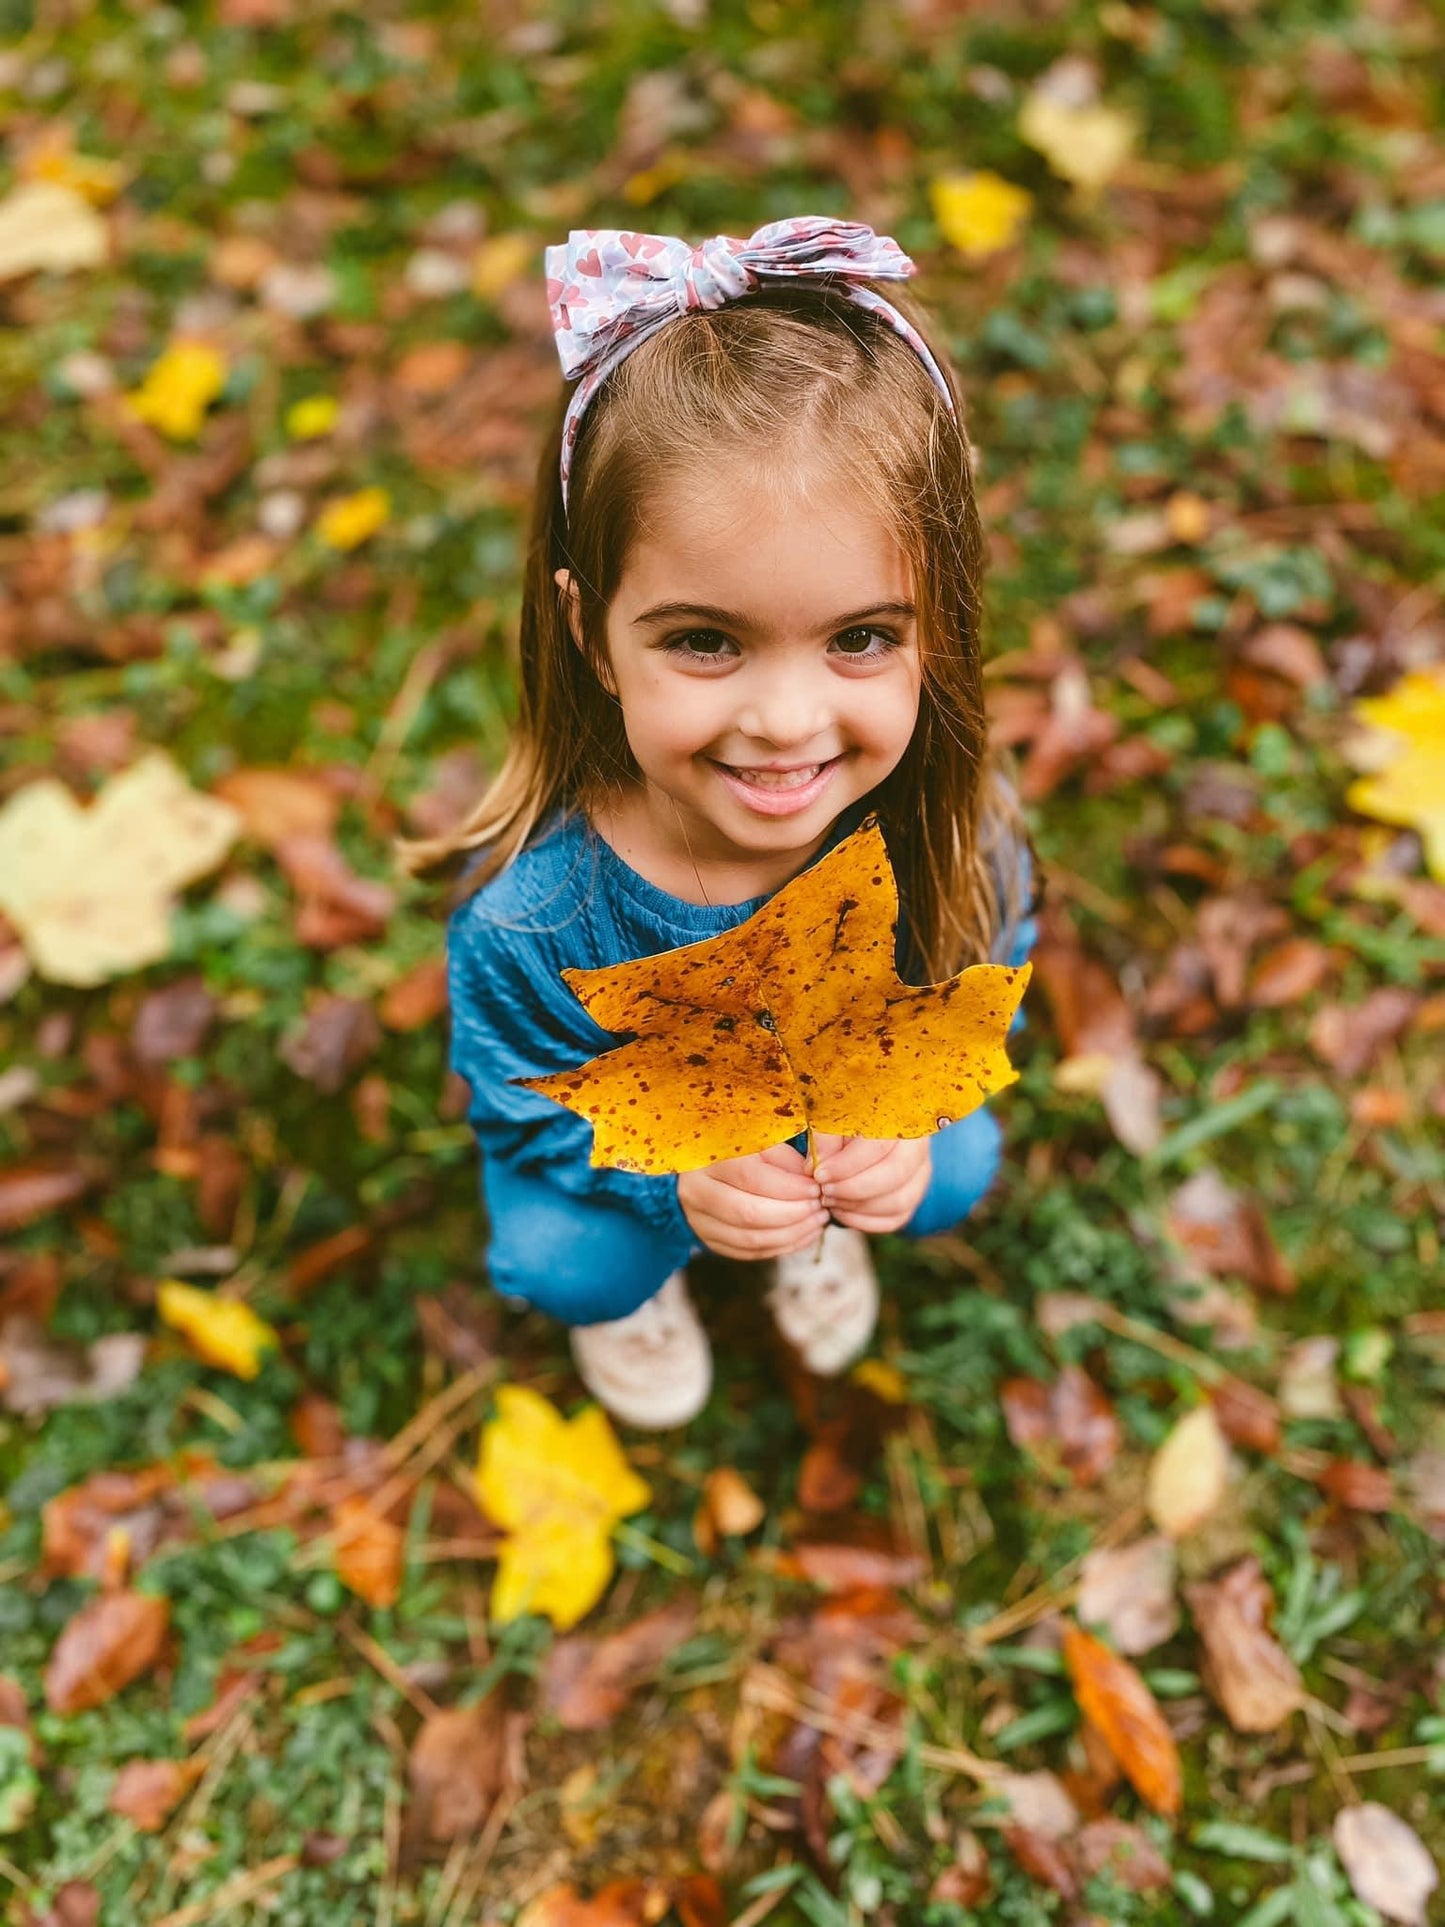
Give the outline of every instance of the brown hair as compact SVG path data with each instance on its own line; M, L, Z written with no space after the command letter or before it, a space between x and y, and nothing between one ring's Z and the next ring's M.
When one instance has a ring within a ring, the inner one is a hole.
M451 908L507 868L555 811L573 809L589 815L607 793L637 776L619 706L606 688L605 616L650 499L701 450L807 448L808 462L830 468L878 503L912 568L922 666L921 708L902 761L872 795L899 881L914 962L934 979L988 958L997 932L1023 915L1003 841L1018 829L1016 800L986 745L980 640L980 593L985 553L956 378L947 372L956 412L950 414L917 354L884 321L833 291L793 284L672 321L632 352L603 383L583 418L564 512L559 475L561 410L543 451L529 537L520 630L519 720L503 767L471 815L446 836L397 844L400 859L413 874L447 873L471 850L486 853L454 888ZM575 646L554 572L563 567L579 588L582 649ZM925 317L891 286L882 292L923 331Z

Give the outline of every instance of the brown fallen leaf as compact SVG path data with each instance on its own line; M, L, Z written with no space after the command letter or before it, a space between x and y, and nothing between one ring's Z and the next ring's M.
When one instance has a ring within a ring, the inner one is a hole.
M781 1576L801 1578L829 1592L914 1585L926 1574L926 1563L921 1557L869 1546L821 1542L801 1543L774 1557L770 1563Z
M1327 948L1311 939L1296 937L1286 939L1263 954L1254 965L1249 978L1245 1000L1254 1008L1276 1009L1299 1003L1320 987L1335 968L1335 957Z
M373 1607L384 1608L396 1603L402 1584L405 1535L402 1529L377 1513L369 1500L360 1496L341 1499L332 1512L332 1543L336 1575L349 1589Z
M153 1665L162 1651L170 1619L169 1601L124 1589L100 1595L87 1603L66 1625L52 1651L44 1677L46 1702L52 1713L67 1714L88 1710L106 1702Z
M608 1882L590 1899L585 1899L570 1882L547 1890L532 1900L517 1918L516 1927L651 1927L666 1916L670 1897L664 1883L630 1877Z
M327 837L335 825L341 806L341 795L320 775L279 768L254 767L235 770L218 778L212 792L230 804L241 816L248 836L267 847L274 848L288 838L298 836Z
M130 1820L141 1832L158 1832L189 1789L204 1772L204 1760L147 1759L128 1761L123 1765L112 1789L108 1803L110 1811Z
M15 1231L43 1216L73 1202L87 1191L95 1180L91 1174L73 1164L37 1160L11 1166L0 1175L0 1234Z
M300 1029L283 1037L278 1054L293 1071L325 1095L339 1092L356 1070L370 1058L381 1042L380 1027L373 1007L367 999L322 992L307 1012Z
M326 836L300 834L285 836L274 845L274 855L299 896L294 931L299 942L313 948L328 949L381 936L396 902L393 890L384 883L358 875L335 844Z
M1215 1582L1196 1582L1183 1590L1205 1650L1202 1674L1206 1685L1237 1732L1268 1732L1276 1728L1304 1703L1305 1693L1299 1670L1266 1628L1273 1609L1273 1597L1256 1559L1243 1559Z
M1394 1509L1398 1503L1391 1474L1384 1468L1363 1461L1334 1459L1327 1464L1318 1476L1318 1484L1332 1498L1349 1509L1384 1514Z
M731 1466L714 1467L705 1477L702 1499L693 1522L694 1540L708 1557L715 1553L719 1537L745 1536L755 1530L766 1516L766 1507L744 1478Z
M496 1690L468 1707L438 1711L424 1720L413 1741L407 1767L412 1802L407 1822L409 1833L423 1841L441 1843L475 1831L482 1825L508 1782L507 1722L503 1701Z
M97 1927L100 1917L101 1895L90 1883L82 1881L65 1882L57 1891L51 1907L44 1915L34 1919L34 1927Z
M606 1725L620 1712L634 1690L654 1673L671 1652L692 1635L698 1613L693 1601L679 1600L649 1613L608 1636L573 1634L557 1640L548 1653L542 1677L542 1702L569 1731L594 1731Z
M992 1877L987 1852L977 1834L964 1828L955 1841L953 1862L938 1875L929 1891L928 1899L930 1904L946 1901L965 1909L977 1909L989 1897L992 1887Z
M1402 1033L1410 1022L1420 1001L1418 994L1397 986L1382 986L1357 1005L1327 1005L1318 1012L1309 1029L1309 1042L1314 1052L1342 1077L1354 1078L1370 1067L1384 1048Z
M1066 1624L1063 1637L1063 1653L1082 1713L1099 1729L1141 1799L1168 1818L1178 1814L1182 1801L1182 1769L1175 1741L1150 1690L1134 1666L1074 1624Z
M1439 1884L1439 1872L1434 1859L1412 1827L1380 1803L1366 1802L1340 1810L1333 1825L1333 1843L1357 1898L1392 1921L1404 1923L1406 1927L1425 1927L1429 1898Z
M1050 1387L1034 1379L1016 1378L1004 1382L999 1394L1010 1439L1047 1468L1062 1469L1076 1486L1094 1485L1115 1461L1121 1440L1120 1424L1107 1397L1082 1368L1068 1364Z
M1128 1822L1107 1815L1086 1824L1071 1843L1075 1863L1086 1881L1102 1874L1130 1892L1158 1891L1172 1885L1172 1873L1168 1863L1142 1829Z
M1277 1295L1291 1295L1297 1287L1293 1271L1276 1246L1266 1216L1258 1200L1233 1191L1214 1170L1203 1170L1180 1187L1170 1200L1167 1222L1170 1235L1183 1250L1192 1268L1208 1277L1239 1277L1256 1288Z
M1179 1610L1175 1594L1176 1566L1174 1549L1168 1538L1153 1534L1125 1547L1092 1549L1083 1560L1077 1604L1078 1618L1087 1626L1102 1628L1115 1650L1129 1657L1148 1652L1173 1636L1179 1626Z
M27 1315L13 1315L0 1322L0 1406L18 1413L33 1414L75 1403L91 1403L112 1398L127 1390L140 1373L146 1347L145 1337L137 1333L111 1333L84 1346L51 1338Z
M381 1022L387 1029L404 1032L420 1029L436 1020L447 1007L447 984L445 959L437 957L425 959L390 985L381 998L378 1009Z
M1231 1444L1270 1456L1277 1454L1283 1445L1279 1406L1268 1394L1240 1379L1224 1379L1212 1389L1210 1396L1220 1428Z
M1006 1825L1001 1829L1003 1839L1021 1870L1034 1880L1050 1888L1067 1901L1078 1900L1081 1890L1081 1883L1067 1844L1017 1825Z

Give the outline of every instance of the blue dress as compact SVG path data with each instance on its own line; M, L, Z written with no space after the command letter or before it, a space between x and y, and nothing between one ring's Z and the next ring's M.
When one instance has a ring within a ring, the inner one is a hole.
M560 977L563 967L598 968L712 937L740 925L767 901L769 893L732 905L700 905L672 896L634 871L578 813L554 818L511 865L456 908L447 926L447 969L452 1018L451 1066L471 1087L468 1115L482 1154L482 1189L490 1228L489 1273L495 1288L577 1326L619 1318L640 1306L701 1247L679 1205L676 1177L643 1175L590 1165L592 1126L587 1120L511 1080L569 1069L616 1045L616 1038L595 1023ZM986 1190L997 1169L1001 1139L996 1122L982 1108L933 1136L933 1181L906 1234L923 1235L958 1222ZM995 961L1022 964L1037 935L1031 916L999 939ZM867 809L857 804L835 824L828 848L856 827ZM1017 900L1029 901L1028 856L1018 848L1024 886Z

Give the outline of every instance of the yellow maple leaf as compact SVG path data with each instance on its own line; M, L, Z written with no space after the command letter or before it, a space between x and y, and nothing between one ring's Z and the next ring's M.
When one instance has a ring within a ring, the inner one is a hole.
M476 247L471 266L471 289L480 300L492 301L520 278L532 263L537 250L534 242L527 236L516 233L504 233L486 238Z
M336 424L341 406L333 395L315 394L296 401L287 411L285 418L286 431L291 438L297 440L315 439L328 435Z
M45 130L23 153L17 169L18 177L25 181L50 183L69 189L96 207L107 206L118 194L126 181L126 168L118 162L80 153L75 149L73 130L59 124Z
M944 175L932 181L929 192L935 218L945 239L968 259L981 259L1012 245L1032 208L1031 194L987 169L968 173Z
M372 486L335 500L328 504L318 519L316 527L319 538L329 546L342 551L355 549L377 532L387 521L391 507L389 492L378 486Z
M604 1592L613 1571L611 1532L617 1521L647 1505L652 1490L629 1465L601 1407L592 1404L568 1421L542 1396L526 1387L503 1385L496 1392L497 1415L483 1428L475 1485L478 1504L508 1535L500 1552L491 1603L492 1617L505 1622L524 1612L544 1613L562 1631L577 1623Z
M1354 709L1355 718L1381 733L1366 751L1373 770L1350 786L1345 799L1352 809L1383 822L1415 829L1421 835L1430 874L1445 883L1445 670L1418 670L1405 675L1384 697L1362 699Z
M775 1146L806 1130L893 1140L922 1137L974 1111L989 1095L1016 1080L1003 1043L1030 975L1030 966L975 965L940 985L911 987L894 972L898 898L877 819L871 818L736 929L714 938L607 968L563 971L564 978L598 1024L631 1040L572 1071L518 1080L593 1121L592 1164L657 1174L694 1169Z
M126 398L132 414L173 440L192 440L198 435L208 408L224 388L228 367L224 356L210 344L192 339L181 339L171 343L153 363L140 387Z
M90 808L82 807L60 781L46 776L19 789L0 810L0 908L15 925L37 970L50 981L88 987L165 958L171 947L170 912L174 892L217 867L239 833L242 819L230 805L192 789L167 756L154 750L108 782Z
M201 1359L249 1381L259 1374L263 1353L279 1348L279 1338L274 1328L258 1316L244 1301L222 1297L175 1280L164 1280L157 1285L156 1304L162 1321L184 1334Z
M1085 190L1096 190L1111 180L1130 156L1137 136L1137 125L1130 115L1097 101L1073 101L1051 87L1047 77L1028 93L1018 115L1019 136L1042 153L1055 173Z

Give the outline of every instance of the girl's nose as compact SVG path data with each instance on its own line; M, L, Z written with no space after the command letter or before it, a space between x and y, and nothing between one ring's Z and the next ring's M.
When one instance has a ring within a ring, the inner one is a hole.
M812 743L829 729L831 714L826 694L809 676L793 674L773 676L749 689L737 717L738 728L752 739L781 750Z

